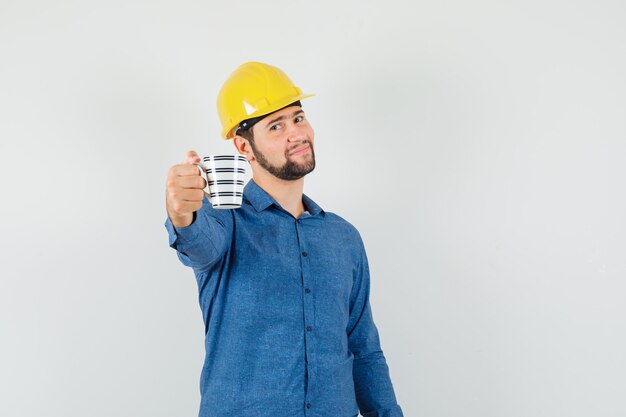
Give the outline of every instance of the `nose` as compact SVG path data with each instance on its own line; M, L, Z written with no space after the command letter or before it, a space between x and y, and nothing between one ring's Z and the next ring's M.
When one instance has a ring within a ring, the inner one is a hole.
M287 136L289 142L298 142L303 140L307 138L302 127L294 124L290 124L288 129Z

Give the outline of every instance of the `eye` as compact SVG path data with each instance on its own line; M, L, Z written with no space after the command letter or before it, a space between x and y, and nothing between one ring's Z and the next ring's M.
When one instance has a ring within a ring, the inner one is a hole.
M295 122L298 123L304 120L304 116L298 116L295 118Z
M280 129L281 125L279 124L274 124L276 125L272 125L270 128L271 131L276 131Z

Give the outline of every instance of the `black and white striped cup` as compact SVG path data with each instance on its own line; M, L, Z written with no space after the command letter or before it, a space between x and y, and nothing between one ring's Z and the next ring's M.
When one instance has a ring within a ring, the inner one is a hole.
M213 207L217 209L231 209L238 208L242 205L242 200L246 169L248 163L245 157L241 155L210 155L204 157L202 162L198 165L200 170L204 172L208 183L204 190Z

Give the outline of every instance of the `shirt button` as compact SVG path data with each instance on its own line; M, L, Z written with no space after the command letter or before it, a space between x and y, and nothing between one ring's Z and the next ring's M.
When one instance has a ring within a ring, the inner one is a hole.
M306 406L307 409L310 409L312 407L311 403L307 403Z
M312 291L308 288L305 288L305 293L309 293Z
M311 330L312 332L312 326L308 326L307 325L306 330L310 332Z
M302 254L304 257L308 256L308 253L305 251L303 251Z

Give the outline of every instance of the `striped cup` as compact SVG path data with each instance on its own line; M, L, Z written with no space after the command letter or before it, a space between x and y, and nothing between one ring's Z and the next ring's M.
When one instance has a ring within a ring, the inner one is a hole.
M204 190L214 209L230 209L239 208L242 203L243 190L245 178L247 161L245 157L241 155L210 155L204 157L202 162L198 165L201 171L205 172L208 185Z

